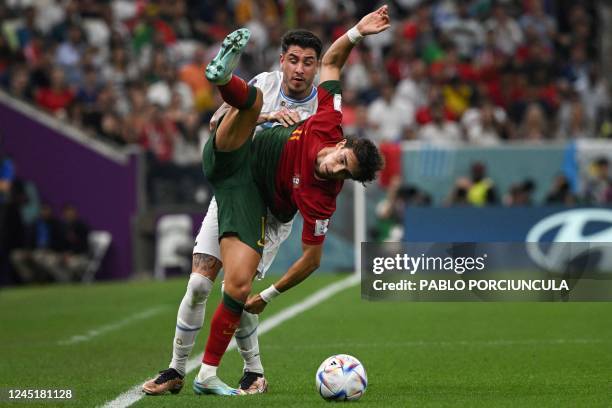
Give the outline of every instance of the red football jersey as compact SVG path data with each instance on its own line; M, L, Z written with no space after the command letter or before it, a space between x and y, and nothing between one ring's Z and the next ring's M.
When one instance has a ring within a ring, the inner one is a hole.
M285 144L279 161L275 178L275 186L274 207L281 212L290 213L299 210L304 220L302 235L302 241L307 244L314 245L320 244L324 241L331 217L336 208L336 198L343 186L343 181L337 180L320 180L315 177L315 168L317 155L323 148L334 146L344 138L341 126L342 121L341 100L339 81L328 81L318 86L318 105L317 112L294 130Z

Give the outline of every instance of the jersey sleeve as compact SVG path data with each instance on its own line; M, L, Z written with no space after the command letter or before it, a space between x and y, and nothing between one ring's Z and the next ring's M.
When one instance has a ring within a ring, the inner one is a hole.
M274 72L263 72L254 77L250 82L249 80L249 85L255 86L261 90L263 98L263 104L261 112L267 113L273 110L273 106L277 98L275 90L275 86L277 83L276 76Z
M335 80L333 81L326 81L318 86L318 104L316 113L308 119L309 122L308 131L310 135L317 138L322 141L327 141L338 142L343 139L343 134L341 126L342 122L341 97L341 92L340 81Z
M302 242L309 245L318 245L323 243L328 230L331 218L336 208L336 195L322 194L324 195L310 195L303 199L303 204L299 210L303 218Z
M316 113L331 112L337 112L341 115L341 88L340 81L336 80L322 82L317 88L317 94L318 104Z
M261 89L265 86L266 82L267 82L266 79L269 73L267 72L262 72L251 79L248 83L248 85L256 86L257 87Z

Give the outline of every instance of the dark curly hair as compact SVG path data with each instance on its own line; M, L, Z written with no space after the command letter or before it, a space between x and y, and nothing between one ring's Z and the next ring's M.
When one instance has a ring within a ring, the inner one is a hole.
M322 50L322 43L320 39L313 33L307 30L298 29L296 30L290 30L282 37L281 44L282 53L285 54L290 46L295 45L305 49L310 48L314 50L317 56L317 59L320 59Z
M345 147L353 150L359 164L359 169L356 174L353 174L351 178L356 181L364 183L372 181L376 178L377 174L384 166L384 160L377 147L371 140L364 138L346 137L346 142Z

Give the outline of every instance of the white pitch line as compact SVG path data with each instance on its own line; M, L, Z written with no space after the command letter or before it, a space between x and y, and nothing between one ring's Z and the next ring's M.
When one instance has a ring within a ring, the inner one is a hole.
M167 306L161 306L159 307L155 307L132 315L119 321L90 330L83 334L73 336L65 340L58 341L57 344L63 346L72 345L90 340L93 338L118 329L128 325L138 320L141 320L149 318L161 312Z
M262 335L290 319L317 305L339 292L360 282L360 276L351 275L351 276L319 290L302 301L283 310L260 323L258 330L258 335ZM104 404L102 408L126 408L142 399L144 395L141 389L143 383L139 383L127 391L121 394L114 399ZM186 367L186 375L201 365L201 355L188 360ZM233 338L228 347L228 351L233 349L237 346Z
M378 343L358 342L317 343L312 343L300 346L300 349L342 348L353 347L384 348L413 347L450 347L465 346L488 347L498 347L528 345L566 345L585 344L608 343L612 342L612 339L608 340L600 339L567 339L560 338L556 339L542 339L506 340L502 339L492 340L451 340L447 341L429 340L420 340ZM282 350L291 346L274 344L276 345L267 345L266 349Z

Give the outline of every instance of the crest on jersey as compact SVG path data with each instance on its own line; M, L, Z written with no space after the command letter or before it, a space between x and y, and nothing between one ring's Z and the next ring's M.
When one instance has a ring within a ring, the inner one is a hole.
M297 174L293 176L292 181L293 187L295 188L299 187L300 181L300 176L301 175Z
M328 230L329 220L330 219L326 219L322 220L316 220L315 225L314 237L315 236L321 236L325 235Z

